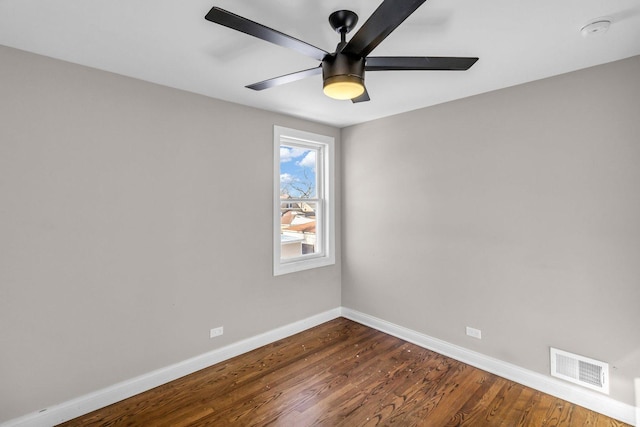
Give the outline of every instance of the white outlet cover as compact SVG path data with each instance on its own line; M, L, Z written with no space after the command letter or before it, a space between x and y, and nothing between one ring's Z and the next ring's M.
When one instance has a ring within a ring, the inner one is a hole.
M223 327L218 327L210 330L210 338L212 338L223 335Z
M481 330L470 327L466 327L466 334L469 336L479 339L481 339Z

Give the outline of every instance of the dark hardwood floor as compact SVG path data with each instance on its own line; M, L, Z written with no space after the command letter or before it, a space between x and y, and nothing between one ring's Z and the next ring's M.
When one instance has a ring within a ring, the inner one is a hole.
M308 426L625 426L626 424L472 367L346 319L340 318L213 366L63 424L69 426Z

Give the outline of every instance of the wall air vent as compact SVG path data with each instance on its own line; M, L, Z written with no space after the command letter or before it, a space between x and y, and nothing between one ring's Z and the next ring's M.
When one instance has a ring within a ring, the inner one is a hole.
M609 368L608 363L599 361L550 347L551 375L582 386L608 394L609 394Z

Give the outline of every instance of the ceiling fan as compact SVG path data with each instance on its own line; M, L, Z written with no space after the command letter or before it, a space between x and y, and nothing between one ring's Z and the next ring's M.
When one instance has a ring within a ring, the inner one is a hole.
M254 90L261 90L291 82L322 73L323 77L323 90L326 95L335 99L350 100L355 103L371 100L364 84L364 71L417 70L467 70L479 59L472 57L376 57L368 56L378 45L426 0L384 0L369 18L347 43L346 36L356 25L358 20L357 14L348 10L340 10L332 13L329 17L330 26L341 35L335 51L331 53L253 21L214 6L206 15L205 19L283 47L292 49L321 62L319 66L266 80L246 86Z

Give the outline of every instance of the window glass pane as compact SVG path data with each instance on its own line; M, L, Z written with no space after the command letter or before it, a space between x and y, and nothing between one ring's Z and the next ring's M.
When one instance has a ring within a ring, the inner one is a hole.
M319 243L316 238L317 222L316 212L318 212L318 202L302 201L295 202L291 201L285 202L281 200L281 259L288 259L319 253Z
M280 192L281 198L316 198L318 193L316 174L318 153L316 149L285 145L281 143L280 148Z

